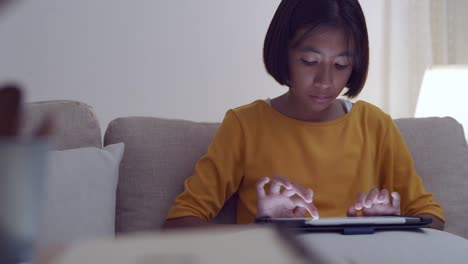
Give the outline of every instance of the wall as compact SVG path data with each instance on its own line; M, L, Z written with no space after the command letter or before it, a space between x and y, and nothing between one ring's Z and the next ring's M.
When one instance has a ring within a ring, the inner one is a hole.
M259 98L272 97L285 91L266 74L262 62L262 49L264 34L279 1L262 1L240 0L233 1L203 0L160 1L148 0L131 1L119 0L43 0L39 1L25 0L10 8L0 19L0 80L19 80L27 87L28 101L62 99L79 100L94 106L103 126L117 116L142 115L189 119L201 121L220 121L228 108L244 104Z
M104 128L110 120L117 117L137 115L187 119L199 121L220 121L227 109L261 98L274 97L284 92L285 88L278 85L266 74L262 60L263 39L279 0L182 0L178 1L148 0L129 1L121 0L21 0L0 17L0 81L18 80L27 87L27 101L34 101L61 99L78 100L93 106ZM385 50L388 41L385 36L385 23L380 23L385 16L385 3L373 0L361 0L368 22L372 55L368 82L359 98L369 101L386 110L387 90L381 84L386 77Z

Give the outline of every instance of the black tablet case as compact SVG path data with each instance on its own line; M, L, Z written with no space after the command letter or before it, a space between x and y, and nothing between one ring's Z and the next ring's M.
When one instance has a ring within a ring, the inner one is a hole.
M316 226L305 223L305 220L301 219L302 220L293 219L289 221L283 221L285 220L278 221L273 218L265 217L257 218L255 222L258 224L267 224L274 225L280 228L285 228L293 231L302 232L340 232L347 235L356 234L372 234L376 231L395 230L406 230L427 227L432 223L432 219L427 217L410 217L406 219L406 223L398 224L355 224L333 225L324 225Z

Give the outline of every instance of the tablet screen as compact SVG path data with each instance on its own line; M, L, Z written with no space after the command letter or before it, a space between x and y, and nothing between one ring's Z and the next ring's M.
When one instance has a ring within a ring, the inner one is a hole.
M332 218L327 218L311 219L305 220L305 223L309 225L319 226L342 225L374 225L391 224L389 225L398 224L407 224L408 217L384 216L380 216L378 217L354 217ZM415 220L419 220L419 218L414 218Z

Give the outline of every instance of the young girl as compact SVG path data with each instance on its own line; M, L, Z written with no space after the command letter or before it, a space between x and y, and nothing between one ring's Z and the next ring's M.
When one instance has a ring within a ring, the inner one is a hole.
M185 183L185 189L177 198L167 217L165 227L190 226L205 224L215 217L224 204L234 193L238 193L237 223L250 223L259 216L284 217L324 217L390 215L428 216L433 219L432 227L442 229L444 224L444 218L441 207L435 202L432 194L426 191L420 178L416 173L411 155L398 129L390 117L378 108L364 101L353 103L337 98L344 89L349 98L357 96L363 88L367 75L369 60L368 35L364 16L358 0L283 0L276 11L267 33L264 45L264 63L269 74L279 83L288 87L288 92L276 98L258 101L228 111L209 147L207 154L197 162L194 173Z

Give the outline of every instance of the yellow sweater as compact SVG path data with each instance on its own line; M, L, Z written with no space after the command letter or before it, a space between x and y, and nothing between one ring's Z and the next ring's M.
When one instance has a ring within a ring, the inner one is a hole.
M327 122L305 122L289 118L278 112L264 101L259 100L247 105L228 111L209 147L207 154L198 161L193 175L185 181L185 190L176 198L175 203L168 214L168 219L189 216L196 216L208 221L215 217L227 199L237 191L239 195L237 214L237 223L249 223L254 221L256 213L256 194L255 183L262 177L282 176L314 191L314 202L321 217L345 216L347 210L354 202L359 192L367 193L374 187L383 188L400 193L402 215L410 216L425 213L432 214L444 220L442 209L434 200L433 195L425 190L420 177L416 173L412 157L398 129L389 116L376 107L363 101L358 101L348 113L339 119Z

